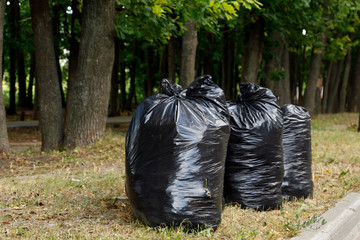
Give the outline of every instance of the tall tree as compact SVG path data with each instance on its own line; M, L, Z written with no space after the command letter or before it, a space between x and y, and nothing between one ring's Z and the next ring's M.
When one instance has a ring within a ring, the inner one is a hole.
M57 149L62 145L63 137L63 127L64 123L63 119L61 99L59 82L54 45L52 25L50 14L49 3L47 0L30 0L32 22L34 37L36 69L36 81L38 82L39 92L40 121L42 140L42 150L47 151Z
M4 24L5 0L0 0L0 57L0 88L0 153L9 153L10 151L9 143L8 138L6 122L6 117L4 101L3 97L2 82L2 62L3 48Z
M189 19L186 23L185 25L186 29L183 35L182 42L182 47L180 71L180 75L179 84L184 88L186 88L195 78L195 67L196 51L198 42L197 37L196 23L193 19Z
M101 137L105 131L109 98L112 72L114 57L114 33L115 11L115 0L105 0L101 1L93 0L88 0L83 2L82 18L80 43L78 65L76 72L76 78L73 84L73 93L70 100L68 119L66 130L64 145L71 148L92 143Z

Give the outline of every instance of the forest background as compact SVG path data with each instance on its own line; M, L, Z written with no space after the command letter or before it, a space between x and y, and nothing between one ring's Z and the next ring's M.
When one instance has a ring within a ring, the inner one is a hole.
M313 116L318 113L359 112L360 70L360 2L353 0L301 0L297 1L217 0L197 0L193 1L179 0L61 0L48 1L44 0L0 0L0 47L1 82L0 87L0 152L10 152L6 129L6 115L23 115L24 111L33 110L33 118L39 118L42 138L42 150L49 151L65 147L72 148L97 141L104 133L107 117L131 112L134 107L145 98L159 91L160 79L166 78L185 87L198 76L209 73L218 85L222 87L228 100L236 98L238 83L246 81L270 88L279 98L279 105L290 103L305 106Z

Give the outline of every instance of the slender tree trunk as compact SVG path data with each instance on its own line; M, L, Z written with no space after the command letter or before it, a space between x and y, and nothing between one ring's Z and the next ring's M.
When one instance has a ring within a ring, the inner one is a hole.
M120 48L119 50L120 44L120 39L119 39L115 37L114 41L115 43L115 56L112 73L111 84L110 97L109 112L109 116L114 116L118 113L119 107L119 93L118 95L119 89L119 79L118 75L119 69L119 56Z
M10 82L9 105L8 114L16 114L16 51L17 53L14 43L10 43L10 47L9 51L10 57L10 67L9 72ZM16 9L15 4L16 6L16 0L11 0L10 5L9 23L10 25L10 35L11 39L16 39L17 23L18 25L16 18Z
M357 57L354 69L354 74L352 78L351 86L350 90L351 96L349 102L348 100L349 107L349 111L351 112L355 112L360 111L360 93L359 95L360 89L360 48L357 53Z
M115 0L105 0L101 1L93 0L88 0L83 2L82 30L80 40L80 45L78 63L75 82L74 80L72 99L69 108L69 119L66 130L64 145L71 148L92 143L98 140L104 134L107 116L112 72L114 59L114 35L115 13Z
M30 73L29 77L29 81L27 91L27 96L26 105L28 108L32 108L33 106L33 88L34 84L35 68L35 53L34 50L31 54Z
M5 106L3 96L2 83L3 79L2 78L3 74L2 73L3 49L4 26L4 20L5 4L6 0L0 0L0 154L3 153L7 154L10 152L10 148L9 144L8 137L6 122L6 117Z
M123 112L126 104L127 95L126 97L126 66L124 62L120 64L120 81L121 99L121 109Z
M154 70L155 70L154 62L155 55L154 57L154 52L152 48L153 47L148 47L146 51L146 57L147 67L146 80L144 85L145 95L144 93L144 98L151 96L153 94L153 90L155 82L155 74Z
M257 83L257 79L261 61L262 59L262 52L264 45L264 32L265 22L263 17L259 16L255 23L251 23L249 34L249 38L247 43L247 47L243 58L242 71L242 81L245 82Z
M32 23L34 35L34 39L36 64L36 75L38 83L39 91L40 122L42 138L42 151L48 151L57 149L62 145L63 137L63 130L64 124L63 120L61 99L59 82L58 81L58 76L52 31L52 26L50 14L49 3L47 0L30 0Z
M337 107L339 98L338 99L339 92L339 88L341 81L341 75L343 67L344 60L341 60L337 62L337 69L334 81L332 85L330 85L329 92L328 102L327 107L327 113L332 113L336 112L336 109L335 108Z
M204 65L203 63L204 74L207 74L212 76L215 77L214 74L214 58L213 54L214 40L214 34L207 32L205 32L206 44L206 48L202 55L204 56Z
M223 53L222 66L223 70L222 71L222 89L224 90L227 100L233 99L234 98L233 93L233 87L235 82L234 71L234 49L235 45L232 34L229 30L230 29L226 29L224 33L224 40Z
M304 99L304 105L310 113L310 115L316 114L315 111L316 102L315 104L316 87L317 81L321 74L321 66L323 54L327 40L327 35L325 32L321 37L320 41L322 45L320 48L313 48L313 50L311 56L311 61L307 83Z
M21 48L17 48L16 50L16 54L18 83L18 106L21 107L26 107L26 78L25 69L24 56L23 52ZM13 26L14 28L15 39L18 43L22 43L20 32L21 34L20 23L20 12L19 1L17 0L13 0L11 3L11 7L15 9L12 11L15 15L14 16L15 21Z
M64 108L66 107L64 90L63 91L62 82L62 73L60 63L60 45L59 43L61 38L60 33L60 11L66 11L66 10L61 8L61 4L57 3L56 4L53 10L54 14L53 24L54 23L53 33L55 41L54 42L56 60L56 64L58 73L58 78L60 90L62 105Z
M133 51L132 56L132 61L130 71L130 86L127 103L127 107L129 111L131 110L132 100L133 98L136 99L136 89L135 83L136 73L137 53L137 41L134 41Z
M185 23L186 30L183 35L182 43L181 64L180 76L179 85L180 85L184 88L186 88L195 78L195 69L196 51L198 42L197 37L197 35L196 24L194 20L190 19Z
M346 58L345 61L345 66L343 79L340 92L339 111L339 112L343 112L345 111L345 107L346 101L348 84L350 72L351 64L351 47L347 52Z
M78 63L79 51L79 43L76 37L80 34L77 31L77 27L80 23L81 14L77 6L78 2L77 0L72 0L72 7L73 13L71 19L71 27L70 50L69 62L68 77L68 82L67 93L66 102L65 125L65 130L69 119L69 107L71 104L70 100L71 101L73 93L73 87L76 75Z
M282 93L281 97L283 99L279 101L280 105L281 106L285 104L290 104L291 102L291 97L290 90L291 92L290 85L290 55L289 50L286 45L285 43L282 57L282 68L284 71L284 77L285 78L281 79L282 85Z
M326 76L324 87L322 103L322 113L326 113L326 109L328 101L328 99L329 87L333 80L335 75L336 75L336 63L332 61L328 63L327 75Z
M175 61L175 41L174 37L171 37L168 43L168 79L171 83L175 83L176 64Z

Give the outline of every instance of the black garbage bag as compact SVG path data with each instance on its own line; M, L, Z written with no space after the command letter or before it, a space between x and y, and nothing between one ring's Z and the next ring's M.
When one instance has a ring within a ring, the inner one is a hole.
M229 141L226 162L224 186L224 195L227 202L240 203L242 208L251 208L259 210L265 210L276 209L282 205L282 199L281 186L284 172L283 165L282 135L283 127L283 121L281 109L277 103L277 99L270 90L251 83L241 83L239 86L240 93L237 100L228 102L228 107L230 116L231 134Z
M311 168L312 164L311 141L311 120L309 112L303 107L287 104L282 107L284 123L283 136L284 166L284 178L282 186L282 194L285 199L302 198L312 197L313 189L312 172Z
M134 215L148 225L152 227L161 225L176 226L182 224L192 228L212 228L216 229L221 220L223 189L223 183L227 145L230 132L226 103L223 90L213 83L210 75L197 78L184 92L179 85L170 85L167 80L163 80L162 85L163 94L154 95L146 99L137 107L126 136L126 190Z

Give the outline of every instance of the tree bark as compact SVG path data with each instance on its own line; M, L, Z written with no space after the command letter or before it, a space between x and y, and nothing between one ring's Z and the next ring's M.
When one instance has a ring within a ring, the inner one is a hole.
M49 2L46 0L30 0L31 9L32 25L34 34L34 38L36 65L36 74L39 90L40 123L42 139L42 151L48 151L57 149L62 145L63 137L63 120L61 98L60 91L54 46L51 18L50 15Z
M136 76L137 56L137 42L136 40L132 43L134 44L133 46L132 61L130 69L130 86L127 103L127 108L130 112L131 109L132 101L132 99L136 99L136 91L135 80ZM136 103L136 100L135 101Z
M350 91L351 95L351 96L348 102L350 112L355 112L360 111L360 94L359 96L360 88L360 48L357 53L357 57L354 70L354 74L352 78Z
M60 45L59 43L61 38L60 33L60 11L66 11L66 9L63 9L61 3L57 2L54 8L53 9L54 16L53 23L54 25L53 30L54 40L55 38L54 44L56 60L56 64L58 73L58 78L60 90L62 105L65 109L66 106L65 97L64 91L62 85L62 73L60 63Z
M2 73L3 49L4 26L4 20L5 4L6 0L0 0L0 57L0 109L0 153L4 153L7 154L10 152L10 148L8 138L7 128L6 121L6 117L5 106L3 96L2 83L3 79L2 78L3 74Z
M196 24L194 20L190 19L185 23L186 30L183 35L182 44L181 62L181 66L179 84L180 85L184 88L188 87L188 86L195 78L195 69L196 51L198 42L197 37L197 35Z
M327 107L327 113L332 113L336 112L336 108L338 104L339 87L340 85L341 79L341 75L343 67L344 60L341 60L337 62L337 65L335 78L331 85L329 87L329 93Z
M304 105L310 113L310 115L312 115L316 114L315 110L316 104L315 102L316 88L317 81L321 74L321 66L323 54L327 40L328 37L326 33L325 33L320 36L320 41L322 45L320 48L314 48L311 55L311 61L310 65L309 74L306 87L304 99Z
M234 94L233 88L235 84L234 67L234 53L235 53L234 49L235 45L232 34L229 29L226 29L224 36L223 56L222 63L222 89L224 90L227 101L228 100L234 99L233 92Z
M33 88L34 84L35 70L35 54L34 50L31 54L31 58L29 80L27 91L27 96L26 105L28 108L32 108L33 106Z
M155 82L155 74L154 69L155 71L154 62L155 54L153 48L151 47L147 47L146 54L147 69L146 76L146 80L144 84L144 98L146 98L152 95Z
M18 88L18 106L21 107L26 107L26 78L25 69L24 56L23 52L21 48L17 48L16 51L17 70ZM15 7L13 11L15 15L14 18L15 18L14 27L15 40L19 43L23 42L22 41L21 39L20 18L20 12L19 1L17 0L13 0L11 3L11 7Z
M108 109L112 71L114 59L114 34L115 12L115 0L105 0L101 1L93 0L88 0L83 2L82 30L80 40L80 45L78 63L75 82L74 80L72 99L69 108L69 120L66 129L65 139L64 143L65 147L73 148L77 146L86 145L94 142L100 138L104 133L106 124Z
M66 102L65 125L65 130L69 119L69 107L67 106L71 105L71 101L73 93L73 87L76 75L78 63L79 51L79 41L77 40L77 36L79 35L77 27L80 24L81 14L77 6L78 2L77 0L72 0L72 7L73 13L71 19L71 27L70 50L69 60L68 79L67 93Z
M244 54L243 59L242 77L242 81L245 82L257 83L258 73L260 68L260 64L262 59L262 52L264 45L264 32L265 22L263 17L259 16L255 23L251 23L249 33L249 38L247 43L247 47Z
M10 82L9 105L8 114L16 114L16 51L17 53L16 48L14 43L10 43L9 56L10 54L10 65L9 74ZM15 0L10 1L10 12L9 16L10 30L10 35L11 39L16 39L16 25L17 27L16 13Z
M118 113L119 107L119 93L118 95L119 89L119 79L118 75L119 69L119 56L120 48L119 50L120 44L120 39L119 39L115 37L114 41L115 43L115 54L114 52L115 57L112 72L111 84L110 97L109 112L109 116L114 116Z
M168 43L168 79L171 83L175 83L176 64L175 61L175 41L174 37L171 37Z
M351 64L351 47L347 52L346 58L345 61L345 65L344 74L341 87L340 94L339 109L338 109L341 113L345 111L345 107L347 94L347 91L349 79Z

